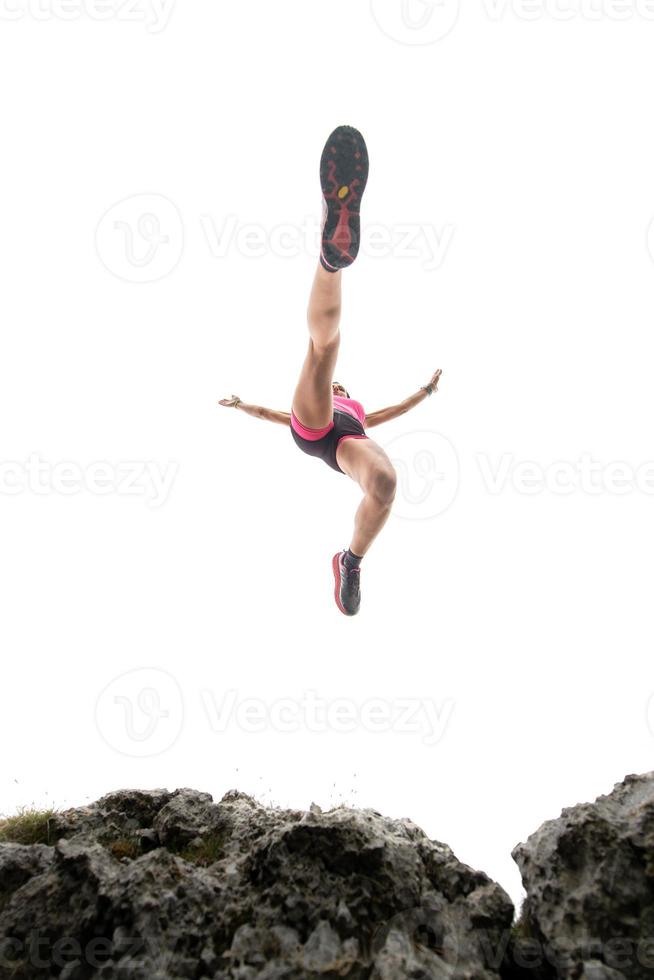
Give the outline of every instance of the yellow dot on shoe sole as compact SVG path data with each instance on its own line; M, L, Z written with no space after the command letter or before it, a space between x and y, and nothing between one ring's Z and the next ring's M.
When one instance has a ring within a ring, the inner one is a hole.
M338 193L338 198L343 199L349 192L349 188L348 186L345 186L341 187Z

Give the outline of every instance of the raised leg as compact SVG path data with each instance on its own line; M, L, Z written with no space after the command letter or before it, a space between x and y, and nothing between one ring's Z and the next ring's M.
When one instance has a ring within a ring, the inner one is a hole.
M355 515L355 526L350 548L355 555L364 556L390 516L396 492L397 474L390 460L384 450L372 440L344 439L339 444L337 452L337 462L343 471L359 484L364 493L364 497Z
M340 341L339 327L341 308L341 272L330 273L319 264L316 272L310 297L307 317L310 335L309 347L293 398L292 409L299 421L307 427L316 429L328 426L333 418L333 401L332 384Z

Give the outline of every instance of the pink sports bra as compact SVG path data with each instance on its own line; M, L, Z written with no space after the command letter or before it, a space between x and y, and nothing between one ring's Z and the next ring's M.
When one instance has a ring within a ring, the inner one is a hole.
M357 419L365 428L365 412L362 404L355 400L335 395L333 397L334 409L347 413Z

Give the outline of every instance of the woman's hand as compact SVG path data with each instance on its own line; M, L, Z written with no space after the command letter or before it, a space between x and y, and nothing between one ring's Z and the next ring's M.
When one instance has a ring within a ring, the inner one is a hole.
M238 396L233 395L229 398L221 399L217 404L227 407L236 407L241 400Z
M438 383L440 379L442 374L442 370L438 369L433 375L429 383L435 392L438 387Z

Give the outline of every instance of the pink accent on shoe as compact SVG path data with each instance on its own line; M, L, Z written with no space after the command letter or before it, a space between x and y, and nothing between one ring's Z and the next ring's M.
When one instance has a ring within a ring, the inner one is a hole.
M341 271L336 267L334 266L325 258L324 253L321 248L321 255L322 261L329 271L336 272Z
M348 615L340 600L341 561L341 558L344 552L339 552L332 558L332 567L335 579L335 590L334 595L337 606L344 615Z
M345 205L339 210L338 222L331 239L331 244L335 245L342 254L353 261L353 257L350 255L349 250L352 240L352 236L349 224L349 220L351 215L349 210Z

